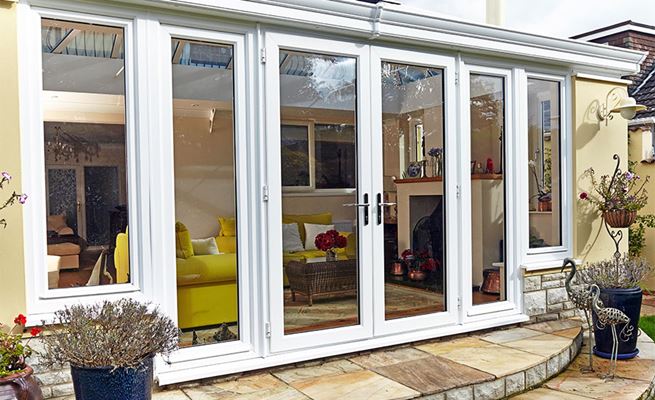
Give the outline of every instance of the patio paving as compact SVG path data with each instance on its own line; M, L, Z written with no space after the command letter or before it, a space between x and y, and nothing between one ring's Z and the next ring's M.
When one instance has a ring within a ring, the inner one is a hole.
M438 340L345 356L320 363L315 362L246 374L230 380L219 380L188 384L154 394L154 400L227 400L266 399L291 400L299 399L328 400L336 399L359 400L387 400L424 398L433 400L468 399L482 400L504 398L539 385L566 368L581 346L581 322L577 320L564 320L496 331L492 333Z

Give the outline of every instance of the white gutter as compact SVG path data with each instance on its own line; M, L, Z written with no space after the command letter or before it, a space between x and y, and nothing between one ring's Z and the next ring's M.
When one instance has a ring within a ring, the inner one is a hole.
M459 51L509 57L569 67L574 65L578 71L594 73L615 77L633 74L639 71L639 65L647 53L615 47L526 33L489 25L465 21L423 10L413 9L406 6L384 3L384 12L378 5L349 0L116 0L116 2L196 13L252 22L265 23L292 28L301 28L352 36L367 39L374 37L378 40L417 44ZM46 3L52 7L57 1L34 0L33 3Z

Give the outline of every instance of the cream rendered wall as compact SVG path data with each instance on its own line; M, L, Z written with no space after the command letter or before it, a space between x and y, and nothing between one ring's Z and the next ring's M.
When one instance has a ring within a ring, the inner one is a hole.
M606 122L598 119L596 111L599 106L604 103L608 91L622 84L578 78L573 78L573 85L573 180L573 249L574 256L586 262L612 257L614 245L602 224L602 220L598 213L591 210L588 203L578 200L579 192L590 190L590 181L581 177L589 167L593 167L597 174L611 174L616 166L612 157L615 152L621 157L621 166L625 171L628 162L627 125L627 121L618 115ZM624 239L621 244L621 252L628 250L627 229L624 229Z
M645 126L633 131L629 132L629 155L630 159L634 164L635 173L643 178L650 175L651 179L646 185L645 188L649 195L649 201L639 214L655 214L655 164L641 161L652 157L652 147L653 143L652 138L652 126ZM645 246L642 250L641 256L648 260L651 264L655 265L655 229L646 228L645 233ZM641 284L651 290L655 290L655 274L653 274Z
M0 169L8 171L14 176L10 185L0 192L3 200L13 191L21 192L21 170L19 116L18 72L16 4L11 2L0 1L0 53L2 57L0 64L0 85L2 92L0 99L0 119L2 126L0 133L0 148L2 152L0 160ZM22 207L14 206L5 210L0 214L0 218L5 218L8 224L6 229L0 228L0 283L0 291L2 298L0 309L0 323L8 324L12 322L15 315L26 312L25 276L23 243Z

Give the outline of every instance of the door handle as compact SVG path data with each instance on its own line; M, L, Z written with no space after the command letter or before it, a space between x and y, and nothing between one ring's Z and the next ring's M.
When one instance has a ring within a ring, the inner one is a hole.
M382 216L383 212L382 208L385 207L389 207L394 206L398 203L392 202L383 202L382 199L382 194L378 193L376 197L377 201L377 223L378 225L382 224Z
M370 204L368 198L368 193L365 193L363 197L363 203L346 203L342 204L342 206L347 207L360 207L364 208L364 225L368 225L369 219L369 208Z

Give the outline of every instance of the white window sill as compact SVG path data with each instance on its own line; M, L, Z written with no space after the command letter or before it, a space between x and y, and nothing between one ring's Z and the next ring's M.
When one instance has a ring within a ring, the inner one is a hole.
M524 272L529 272L545 270L554 269L560 268L561 270L565 258L560 259L562 260L557 260L539 261L523 263L520 267ZM582 260L578 259L573 259L577 266L582 265Z

